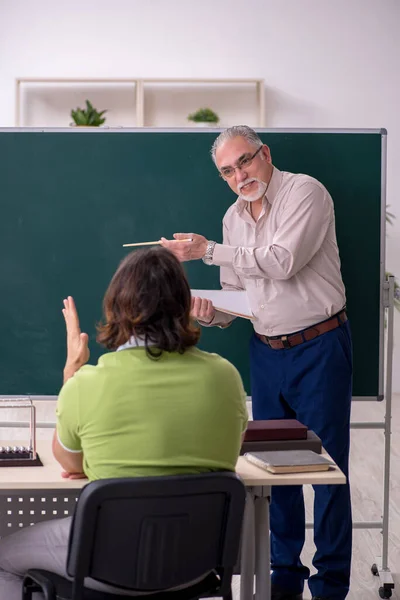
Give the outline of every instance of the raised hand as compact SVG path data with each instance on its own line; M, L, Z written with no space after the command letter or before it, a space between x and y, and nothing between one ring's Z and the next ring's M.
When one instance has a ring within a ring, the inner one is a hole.
M175 240L168 240L162 236L161 240L162 246L170 250L181 262L199 259L203 257L207 249L208 240L202 235L191 233L175 233L173 236ZM191 239L192 241L187 242L179 240L184 240L186 239Z
M64 300L64 309L62 310L66 324L67 340L67 357L64 372L64 382L70 377L82 366L89 360L90 354L88 346L88 336L86 333L82 333L80 328L79 319L74 300L70 295L68 298Z

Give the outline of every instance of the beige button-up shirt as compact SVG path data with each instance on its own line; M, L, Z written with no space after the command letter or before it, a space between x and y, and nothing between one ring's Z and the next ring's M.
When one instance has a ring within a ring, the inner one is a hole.
M345 292L340 270L340 261L336 237L333 201L325 187L311 176L280 171L274 167L259 219L255 222L249 211L249 203L239 199L228 209L223 220L223 244L216 244L212 263L220 266L221 287L228 290L246 290L254 317L253 324L256 332L269 336L282 335L301 330L326 319L340 311L345 304ZM225 325L233 319L230 315L218 311L211 325Z

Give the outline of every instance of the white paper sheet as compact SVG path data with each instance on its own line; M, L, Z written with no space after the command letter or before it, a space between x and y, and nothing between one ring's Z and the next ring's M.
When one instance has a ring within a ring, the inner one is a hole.
M198 297L210 300L216 309L226 313L245 318L252 319L253 315L251 310L246 291L211 290L199 289L192 289L191 291L192 297Z

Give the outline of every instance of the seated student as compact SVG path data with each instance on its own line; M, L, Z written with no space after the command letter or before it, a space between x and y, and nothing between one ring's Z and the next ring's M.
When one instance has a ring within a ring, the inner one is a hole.
M136 251L125 258L112 279L104 299L104 324L99 326L98 341L112 351L101 356L96 366L85 365L89 358L88 336L80 331L78 315L72 298L65 299L63 312L67 330L67 359L64 372L64 385L57 401L57 423L53 441L53 453L64 470L63 477L86 477L90 480L117 477L156 476L223 470L234 470L247 422L244 391L240 376L234 366L220 356L202 351L195 347L200 335L190 316L191 304L190 289L181 265L171 252L162 248ZM43 522L0 539L0 600L19 600L21 596L21 578L28 568L44 568L66 576L65 567L71 517ZM87 585L97 589L111 589L88 579Z

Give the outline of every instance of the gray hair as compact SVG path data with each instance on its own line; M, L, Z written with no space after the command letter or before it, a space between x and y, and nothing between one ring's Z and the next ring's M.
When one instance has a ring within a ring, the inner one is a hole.
M213 160L216 165L216 152L219 147L226 141L238 137L243 137L250 143L256 147L263 145L262 141L254 130L248 126L244 125L237 126L233 126L223 131L215 140L213 144L210 152Z

